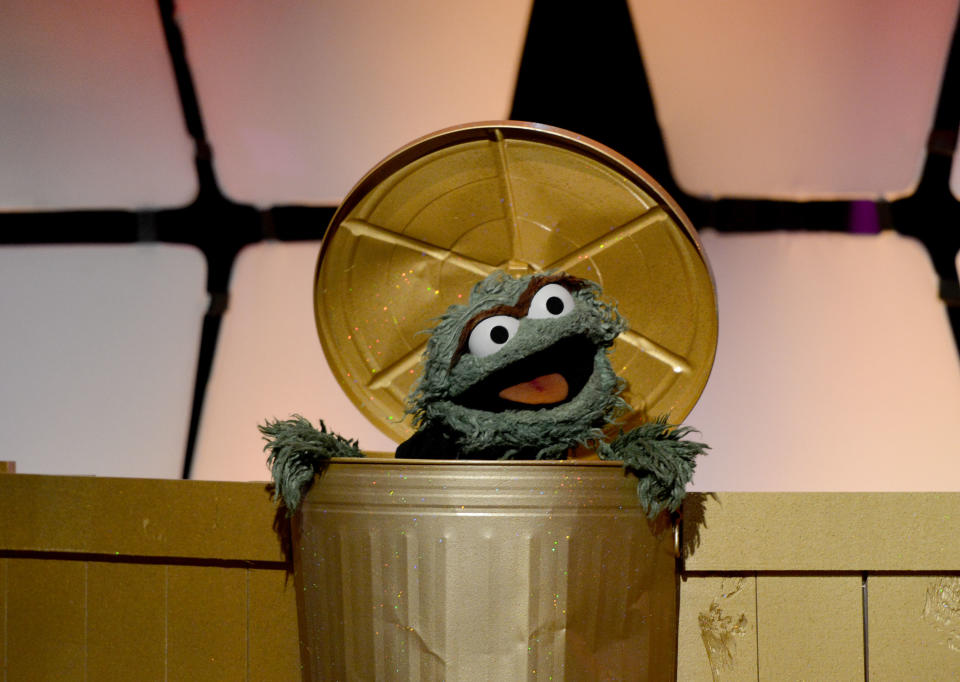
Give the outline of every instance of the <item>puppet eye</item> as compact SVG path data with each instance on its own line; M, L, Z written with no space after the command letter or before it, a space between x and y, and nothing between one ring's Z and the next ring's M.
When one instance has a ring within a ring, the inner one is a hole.
M568 289L557 283L552 283L544 286L532 297L527 316L534 319L541 319L561 317L572 312L575 306L574 298Z
M519 319L501 314L484 319L475 326L471 332L468 341L469 352L478 357L484 357L498 352L517 331L519 324Z

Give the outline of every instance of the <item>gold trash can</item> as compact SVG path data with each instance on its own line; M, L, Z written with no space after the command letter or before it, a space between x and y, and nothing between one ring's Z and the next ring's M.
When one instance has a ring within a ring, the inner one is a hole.
M618 463L594 461L496 461L336 459L315 482L294 520L294 543L302 660L305 680L674 680L677 633L677 582L674 529L664 516L652 525L637 502L636 479ZM623 395L634 411L623 420L626 428L661 413L680 423L696 402L711 370L717 339L716 298L709 267L695 230L678 205L640 168L611 149L572 132L528 122L492 121L466 124L427 135L393 153L361 178L336 211L324 236L314 286L314 313L325 356L345 393L376 426L399 442L412 436L404 399L415 385L427 330L451 303L462 302L476 282L498 268L515 276L558 270L598 282L632 326L611 348L611 364L629 386Z
M337 459L318 477L293 521L294 556L304 680L579 680L673 680L675 675L677 632L677 581L674 528L664 516L651 524L637 502L636 480L617 463L593 461L493 461Z

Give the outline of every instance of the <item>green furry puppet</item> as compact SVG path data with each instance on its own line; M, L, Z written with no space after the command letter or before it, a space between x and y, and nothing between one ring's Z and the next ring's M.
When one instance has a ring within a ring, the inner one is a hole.
M639 477L638 496L650 517L679 508L698 457L708 446L684 439L690 428L671 426L662 418L606 439L602 429L630 409L620 395L624 382L613 371L607 352L626 325L613 306L600 301L598 284L562 273L528 275L517 279L496 271L475 286L466 305L451 305L432 332L426 350L422 375L408 402L417 432L396 449L397 458L488 459L565 459L570 450L582 445L594 449L601 459L618 460ZM302 495L330 457L363 456L355 442L313 427L300 416L261 426L277 495L291 512L299 506Z

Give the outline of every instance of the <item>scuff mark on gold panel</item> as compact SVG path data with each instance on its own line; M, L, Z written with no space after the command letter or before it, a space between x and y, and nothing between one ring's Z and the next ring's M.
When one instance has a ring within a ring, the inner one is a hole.
M707 654L714 682L719 682L721 671L732 669L736 650L736 637L745 635L747 628L747 616L742 613L735 618L725 613L721 606L723 602L737 594L743 587L743 578L738 578L731 590L725 589L724 583L721 583L721 593L713 599L706 611L701 611L698 617L702 640Z
M933 626L946 636L946 645L952 650L960 653L960 577L942 576L932 580L926 591L922 619Z

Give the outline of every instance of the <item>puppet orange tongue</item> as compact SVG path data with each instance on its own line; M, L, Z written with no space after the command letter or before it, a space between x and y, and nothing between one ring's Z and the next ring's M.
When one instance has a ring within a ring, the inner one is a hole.
M562 375L558 373L552 373L534 379L530 381L511 386L500 391L498 395L504 399L525 404L550 404L560 402L568 396L568 384Z

